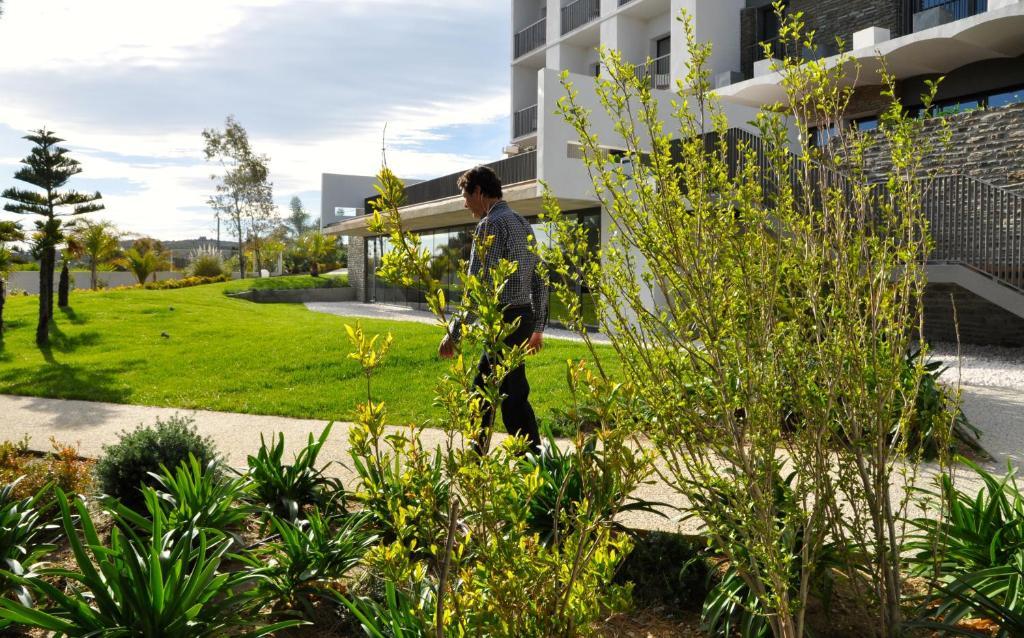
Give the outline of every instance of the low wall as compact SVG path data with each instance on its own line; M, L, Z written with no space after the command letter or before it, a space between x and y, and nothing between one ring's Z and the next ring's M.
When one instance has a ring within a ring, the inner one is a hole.
M239 298L258 303L293 303L355 301L356 291L350 287L335 287L333 288L320 288L285 290L251 290L229 295L232 297Z
M8 286L12 288L25 291L30 294L39 294L39 271L18 271L8 274ZM100 286L109 288L116 287L137 285L137 279L133 273L127 272L106 271L97 273L97 278ZM90 273L81 271L70 271L70 279L71 289L90 289ZM180 279L186 275L179 271L162 271L156 273L157 280ZM59 279L60 272L58 268L54 275L54 284L55 290ZM153 281L151 276L148 281Z

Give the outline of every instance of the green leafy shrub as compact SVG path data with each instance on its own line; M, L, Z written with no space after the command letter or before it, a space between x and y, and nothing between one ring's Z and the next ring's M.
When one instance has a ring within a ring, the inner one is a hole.
M212 461L218 458L212 439L200 436L197 432L192 418L175 415L165 420L157 420L153 426L140 426L131 432L125 431L121 433L118 443L103 447L103 455L97 460L95 472L101 491L138 511L142 511L143 503L140 485L159 486L159 481L152 475L161 473L161 467L176 468L193 456L205 467Z
M940 361L921 362L922 350L916 349L908 353L903 372L904 385L910 386L917 376L914 369L919 365L923 367L916 396L915 409L906 434L909 448L920 451L923 458L930 460L938 458L944 447L951 447L957 441L970 448L977 449L980 431L969 422L966 416L956 403L948 390L939 383L939 377L949 368ZM947 432L952 424L952 436ZM912 388L906 387L908 394Z
M70 637L125 635L146 638L187 638L231 636L263 636L283 628L298 625L299 621L288 621L267 625L265 616L258 613L264 602L254 586L262 575L256 570L221 572L230 543L220 532L190 526L182 534L174 533L161 507L150 500L151 534L140 535L130 526L114 526L107 544L102 542L86 505L79 499L71 504L59 489L57 495L64 530L78 569L45 568L29 576L12 578L46 602L42 609L32 608L22 603L0 598L0 619ZM52 584L47 577L65 577L75 582L75 587L65 590Z
M251 480L246 476L230 478L220 471L220 463L215 458L203 466L191 452L187 462L178 465L173 471L165 466L161 466L161 473L154 477L159 484L156 493L165 509L171 525L180 525L189 522L197 527L218 530L229 533L242 527L247 517L255 511L254 507L246 502L251 489Z
M938 477L938 491L920 490L927 502L940 504L944 517L917 517L909 522L914 534L907 547L912 553L909 561L912 573L933 578L938 590L925 602L926 615L951 625L970 614L1003 609L1007 617L1024 613L1024 499L1012 468L1003 478L997 478L970 461L963 460L985 484L975 495L958 490L949 475L944 473Z
M340 480L326 476L324 471L330 464L320 468L316 467L318 456L333 426L329 423L316 440L310 432L307 445L297 454L290 465L283 462L285 445L283 433L279 433L277 442L269 448L261 433L261 446L256 456L248 456L248 464L253 483L254 496L277 516L293 520L297 519L304 506L315 505L325 512L333 513L336 507L344 507L344 490Z
M149 290L158 290L177 289L209 284L229 281L230 277L224 274L212 276L191 276L180 279L170 279L145 283L143 287Z
M55 526L47 523L42 507L48 498L49 486L26 498L17 497L19 480L0 486L0 569L0 597L13 593L25 604L31 604L31 597L27 588L22 585L17 585L4 575L5 571L17 576L23 576L37 562L55 549L54 545L50 543Z
M335 599L340 580L356 565L378 538L367 530L368 515L324 517L314 508L303 520L291 521L271 517L271 526L279 538L268 546L268 551L254 555L246 561L255 568L266 567L264 580L259 583L266 597L275 601L277 609L297 609L306 619L313 619L315 614L312 604L317 599Z
M193 250L190 254L189 272L192 277L209 278L217 278L231 273L225 269L225 265L221 254L219 250L212 246L205 246Z
M708 565L703 556L706 540L673 533L652 531L640 531L635 536L633 549L624 560L615 578L615 582L624 585L632 582L632 599L637 608L663 607L670 611L699 609L707 592Z

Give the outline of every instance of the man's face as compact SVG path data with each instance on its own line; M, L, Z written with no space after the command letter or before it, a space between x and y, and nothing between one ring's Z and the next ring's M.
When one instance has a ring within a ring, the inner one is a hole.
M486 215L487 209L481 189L478 185L472 192L463 189L464 207L469 210L475 218L480 219Z

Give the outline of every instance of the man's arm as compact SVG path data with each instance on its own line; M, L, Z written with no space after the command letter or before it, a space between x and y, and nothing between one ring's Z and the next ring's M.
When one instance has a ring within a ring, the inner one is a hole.
M530 339L528 346L531 352L539 350L542 345L542 335L546 327L548 316L549 288L546 279L541 276L535 266L531 280L531 300L535 320L533 334Z

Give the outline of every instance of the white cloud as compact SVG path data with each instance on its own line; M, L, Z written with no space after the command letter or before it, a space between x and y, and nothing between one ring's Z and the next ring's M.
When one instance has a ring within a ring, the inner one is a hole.
M213 214L202 210L212 189L208 176L216 167L202 163L201 129L221 126L225 115L233 112L248 130L255 149L269 155L277 197L319 190L321 172L373 174L379 166L382 129L387 124L388 162L400 174L416 178L440 175L498 157L508 115L508 41L506 7L467 0L238 0L183 0L173 3L124 0L7 0L0 26L0 128L13 132L0 141L0 164L11 165L27 153L28 144L16 139L20 132L46 125L65 137L83 166L85 180L104 180L106 211L97 214L127 229L171 239L210 233ZM463 146L458 136L465 125L488 131L486 145ZM0 189L11 181L0 172Z

